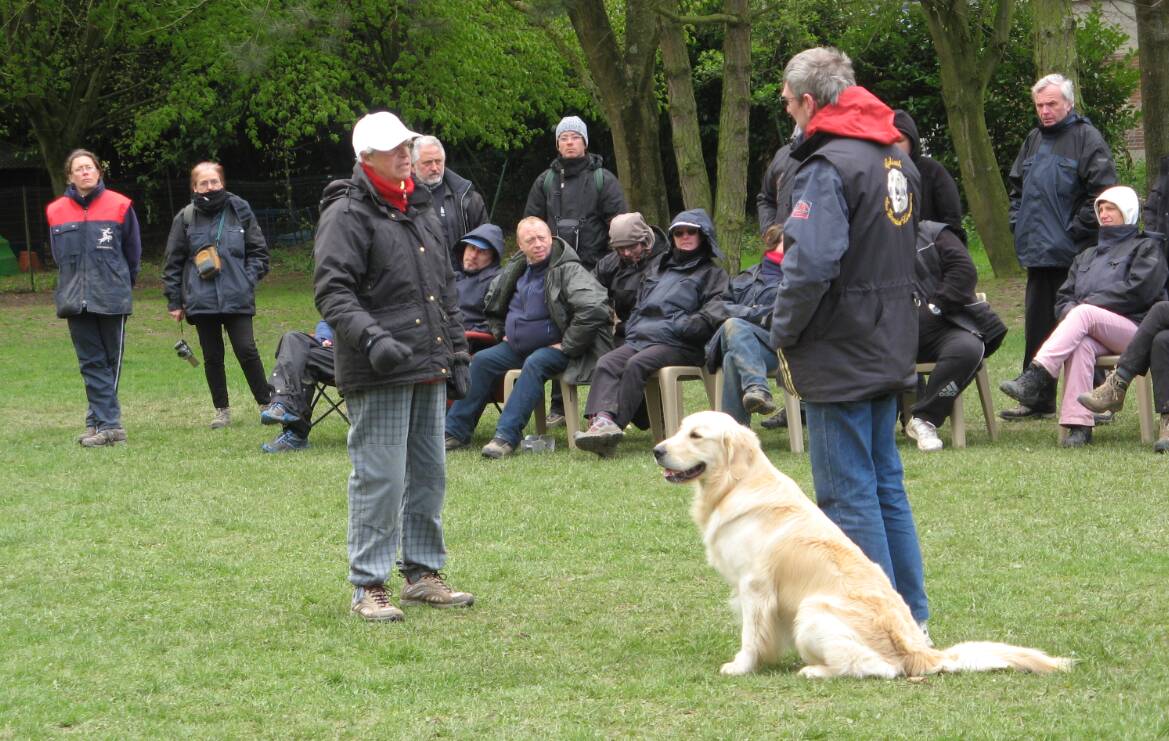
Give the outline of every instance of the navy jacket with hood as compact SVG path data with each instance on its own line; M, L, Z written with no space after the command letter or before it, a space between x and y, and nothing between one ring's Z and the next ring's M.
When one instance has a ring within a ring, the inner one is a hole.
M1078 303L1101 307L1139 323L1153 303L1166 298L1166 282L1169 277L1164 244L1159 236L1150 236L1133 225L1100 226L1098 244L1077 255L1056 298L1056 315L1061 321Z
M685 254L672 247L651 263L644 276L636 305L626 324L626 343L639 350L655 344L700 349L727 317L723 297L729 282L728 273L714 260L721 257L711 220L703 208L680 212L673 223L684 222L698 224L703 236L703 244L692 253Z
M1020 264L1026 268L1069 267L1075 255L1094 242L1098 226L1093 201L1100 192L1117 182L1113 158L1106 142L1089 120L1072 111L1061 121L1049 127L1036 127L1029 132L1009 173L1010 223Z
M505 248L502 230L494 224L482 224L466 234L456 247L461 247L467 238L475 238L489 245L495 256L494 262L481 270L468 272L462 269L461 257L455 272L456 285L463 324L466 331L489 332L484 306L487 290L491 282L500 271Z

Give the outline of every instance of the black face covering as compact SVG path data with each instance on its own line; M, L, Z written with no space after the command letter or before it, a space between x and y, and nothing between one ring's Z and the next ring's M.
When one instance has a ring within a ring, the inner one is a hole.
M201 212L208 215L218 213L223 207L226 200L227 192L224 188L219 190L209 191L205 193L194 193L192 197L192 202L197 209Z

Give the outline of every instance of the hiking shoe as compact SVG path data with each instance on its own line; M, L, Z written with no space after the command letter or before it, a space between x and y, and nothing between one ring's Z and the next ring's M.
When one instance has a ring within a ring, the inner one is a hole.
M923 634L927 645L931 647L935 646L929 633L927 621L923 620L918 623L918 626Z
M999 387L1002 392L1026 406L1035 407L1053 379L1041 366L1033 362L1019 376L1012 380L1002 382Z
M384 585L373 585L369 586L359 587L355 590L351 610L366 620L378 622L400 622L404 620L405 616L402 610L392 604Z
M458 439L458 438L450 435L446 435L444 443L446 451L452 451L467 447L469 443Z
M1077 396L1077 401L1085 407L1095 413L1116 412L1122 409L1127 389L1129 384L1118 376L1115 370L1108 373L1102 383L1091 391Z
M765 429L773 429L788 428L787 412L785 408L780 408L774 415L762 421L761 426Z
M1097 413L1093 413L1093 419L1096 426L1111 424L1114 420L1116 412L1108 411L1107 412Z
M473 594L453 590L445 583L443 575L438 572L427 572L420 575L412 582L408 579L402 588L400 598L402 605L426 605L437 608L467 607L473 605L474 599Z
M917 446L919 450L928 452L943 449L943 443L937 434L935 425L921 418L911 417L905 429L907 436L917 441Z
M1092 442L1092 427L1076 425L1067 425L1068 433L1061 443L1061 446L1067 448L1078 448L1086 446Z
M999 417L1005 421L1016 421L1026 419L1051 419L1054 415L1054 409L1038 409L1025 405L1020 405L1012 408L1003 410L999 412Z
M96 430L93 434L82 437L79 441L80 445L87 447L99 447L115 445L115 444L126 442L127 438L125 430L119 427L100 430Z
M84 438L93 436L97 431L96 427L91 426L87 426L84 432L79 435L75 440L80 444Z
M1154 451L1158 453L1163 453L1169 451L1169 414L1160 414L1160 421L1159 438L1154 444Z
M563 411L555 410L551 410L546 416L545 420L546 428L549 429L565 425L566 420Z
M300 417L292 413L280 402L272 402L261 409L260 413L261 423L266 425L285 424L291 424L299 421Z
M605 416L599 414L594 416L588 431L578 431L574 436L574 442L578 448L594 453L603 458L611 456L615 451L617 446L623 438L624 432L614 421Z
M768 389L761 387L751 387L743 395L741 401L746 413L753 414L770 415L776 411L777 407Z
M217 408L212 421L210 424L210 429L216 430L226 428L230 423L230 407L225 407L223 408Z
M481 455L486 458L493 459L499 459L511 454L514 450L514 446L500 438L493 438L481 449Z
M308 441L291 430L285 430L271 441L261 444L262 451L266 453L277 453L305 449L309 447Z

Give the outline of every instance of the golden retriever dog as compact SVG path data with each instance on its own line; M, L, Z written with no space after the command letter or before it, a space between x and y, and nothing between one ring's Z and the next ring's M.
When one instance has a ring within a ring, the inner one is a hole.
M732 603L742 615L741 646L733 660L720 667L723 674L742 676L777 660L793 647L806 664L799 673L807 678L921 676L935 673L1003 669L1042 672L1070 669L1071 659L1053 657L1039 650L991 642L966 642L941 650L933 648L881 568L871 561L800 489L794 481L775 468L761 450L757 436L724 413L702 412L685 417L678 433L653 448L667 481L694 485L691 513L703 537L708 561L732 586Z

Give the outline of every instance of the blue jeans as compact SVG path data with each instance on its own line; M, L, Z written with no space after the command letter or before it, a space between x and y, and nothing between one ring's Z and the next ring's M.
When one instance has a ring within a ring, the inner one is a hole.
M723 323L721 337L721 347L723 354L722 366L724 373L724 381L722 391L722 410L741 424L750 426L750 416L743 407L741 397L749 389L756 386L768 388L768 376L778 368L778 360L776 351L761 341L754 331L751 323L739 318L730 318Z
M922 558L913 517L903 483L903 470L894 437L897 414L896 396L891 395L872 400L840 403L806 403L810 456L817 504L868 557L880 566L908 605L915 620L921 622L928 618L928 604L924 588Z
M469 368L471 381L468 395L451 406L446 415L446 435L454 437L465 443L469 442L486 404L490 401L494 383L509 370L521 368L521 374L499 417L494 437L504 440L513 446L518 446L523 430L533 410L543 396L545 382L564 371L570 358L561 351L550 347L539 348L525 357L515 352L506 341L474 354Z

